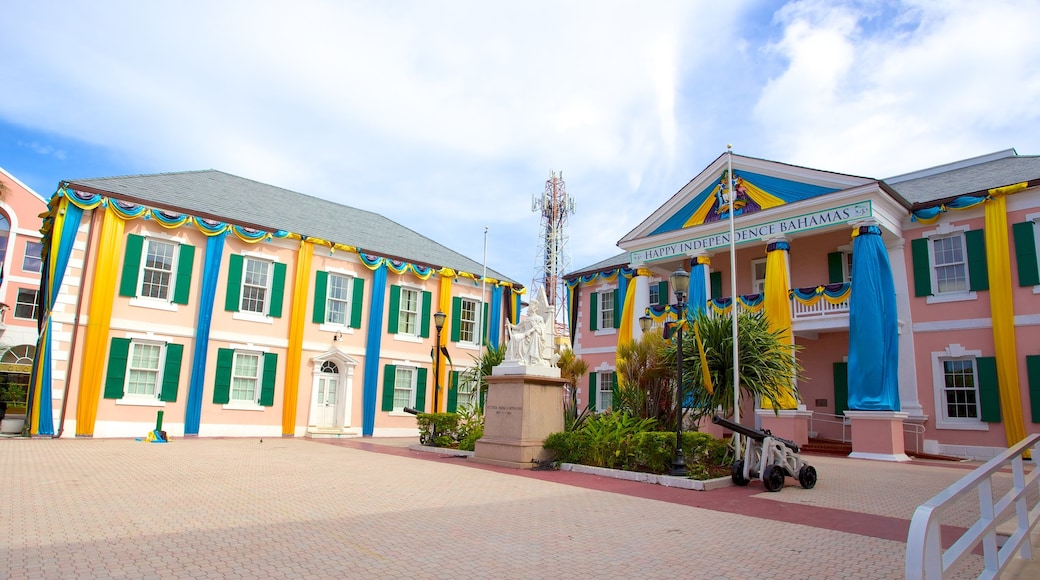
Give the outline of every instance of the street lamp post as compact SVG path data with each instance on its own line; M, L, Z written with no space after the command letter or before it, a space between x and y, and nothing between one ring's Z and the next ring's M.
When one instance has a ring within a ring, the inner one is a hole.
M435 350L436 348L434 375L435 388L433 402L433 413L439 412L440 369L441 345L441 332L446 319L446 313L439 311L434 314L434 319L436 330L436 339Z
M682 323L685 318L685 302L690 281L690 274L679 268L668 277L677 301L677 311L678 323L676 328L677 352L676 411L676 434L675 453L672 463L670 474L674 476L687 476L687 470L682 447L683 395L683 374L682 365L683 357L682 334Z

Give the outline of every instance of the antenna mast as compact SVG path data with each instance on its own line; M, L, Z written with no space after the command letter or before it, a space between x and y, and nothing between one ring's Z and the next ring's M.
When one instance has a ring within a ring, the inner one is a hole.
M568 195L562 173L551 172L551 177L546 181L544 191L540 197L536 194L532 196L532 211L541 213L540 236L538 251L539 266L536 270L534 284L544 286L547 299L553 310L557 336L567 336L566 306L563 275L570 264L570 257L567 248L569 237L567 233L568 216L576 211L574 198Z

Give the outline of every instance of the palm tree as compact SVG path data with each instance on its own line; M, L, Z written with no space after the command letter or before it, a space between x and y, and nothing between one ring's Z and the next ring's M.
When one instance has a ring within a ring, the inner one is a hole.
M501 345L497 347L488 346L479 357L473 355L474 366L463 371L461 378L466 381L470 381L479 384L478 393L479 408L483 409L487 394L488 384L485 377L492 375L492 369L503 362L505 355L505 346Z
M565 401L565 425L571 428L578 419L577 398L576 394L578 385L582 377L588 373L588 366L586 362L576 356L572 350L568 348L561 350L557 365L560 369L561 377L568 381L569 389L569 395Z
M675 427L674 382L674 366L669 365L665 353L666 342L658 333L644 333L639 340L621 344L617 347L617 367L618 385L615 410L627 412L633 416L642 419L651 418L657 420L662 430L671 430Z
M742 400L760 398L773 404L774 408L780 408L778 402L783 392L797 393L795 379L801 371L794 354L799 347L784 343L780 333L770 330L768 322L762 313L740 312L738 319L739 380ZM697 419L711 414L721 407L724 415L732 414L734 401L733 390L733 348L731 315L718 315L710 317L703 313L695 317L704 346L707 365L714 390L710 394L703 384L700 356L691 324L684 332L683 361L685 396L692 418ZM675 343L667 342L664 355L670 368L674 369L676 349Z

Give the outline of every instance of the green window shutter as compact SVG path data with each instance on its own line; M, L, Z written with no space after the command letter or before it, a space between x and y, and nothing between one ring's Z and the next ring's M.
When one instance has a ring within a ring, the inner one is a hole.
M450 341L455 342L459 342L460 338L461 314L462 312L462 299L459 297L452 297L452 304L450 336Z
M415 409L421 412L425 411L425 400L427 388L427 369L423 368L418 368L416 372L416 386ZM435 408L432 412L438 412Z
M617 371L612 372L612 399L611 408L616 409L620 407L619 394Z
M275 387L277 372L277 365L278 355L275 353L265 353L263 356L263 372L259 405L269 407L274 405Z
M400 294L401 288L395 285L391 285L390 288L387 332L390 334L398 334L400 303Z
M226 293L225 307L225 311L238 312L240 309L243 260L243 256L236 254L231 254L229 258L228 281Z
M985 243L985 235L983 230L972 230L965 232L966 242L970 291L981 291L989 289L988 278L988 272Z
M271 295L271 302L268 311L268 316L279 319L282 315L285 289L287 266L283 263L275 262L273 265L273 273Z
M848 408L848 365L844 362L835 362L833 366L834 402L834 414L842 416Z
M314 299L312 315L312 323L321 324L325 323L327 296L328 272L318 270L315 274L315 284Z
M217 353L216 374L214 382L213 404L227 404L230 400L230 390L231 378L234 355L234 349L219 348Z
M981 408L980 417L983 422L997 423L1001 422L1001 410L999 392L999 384L995 357L976 357L979 386L979 403Z
M1026 360L1028 383L1028 388L1030 397L1031 419L1032 423L1040 423L1040 355L1027 355Z
M1034 228L1034 224L1031 220L1025 222L1017 223L1012 226L1019 281L1019 286L1031 286L1040 285L1040 266L1038 260Z
M844 282L844 256L842 252L833 252L827 254L829 284L840 283Z
M364 279L360 278L354 278L353 283L353 292L351 296L351 303L350 328L360 329L364 295Z
M427 338L430 336L430 322L433 316L433 312L431 307L432 303L432 293L423 291L421 294L422 303L420 321L420 337Z
M191 282L193 270L195 247L187 244L181 244L179 250L178 267L177 267L175 287L172 301L176 304L187 305L189 301L189 296L191 288Z
M932 295L931 280L930 251L929 245L930 241L925 238L911 240L911 250L914 280L915 297L924 297Z
M141 260L142 258L144 237L133 234L129 234L127 237L124 257L124 261L119 291L119 296L136 297L138 293L137 285L139 277Z
M395 382L396 380L396 365L384 365L384 370L383 393L381 410L385 412L389 412L393 410Z
M458 387L459 375L459 371L449 371L449 386L447 394L447 406L446 411L449 413L453 413L457 411Z
M124 387L131 340L123 338L113 338L111 341L108 369L103 397L107 399L121 399L124 395Z
M614 329L620 328L623 315L623 298L619 289L615 289L610 292L613 296L614 309L613 324Z
M594 292L590 294L590 330L594 331L598 330L598 302L599 294Z
M589 389L587 406L592 408L594 411L596 408L596 399L598 386L597 381L597 373L593 372L589 372Z
M658 283L658 292L659 296L658 305L660 306L664 306L669 304L668 288L668 281L662 281Z
M711 298L714 299L722 298L722 272L711 272L709 275Z
M177 398L181 368L183 356L183 345L172 343L166 344L166 353L162 384L160 394L160 400L167 402L175 402Z

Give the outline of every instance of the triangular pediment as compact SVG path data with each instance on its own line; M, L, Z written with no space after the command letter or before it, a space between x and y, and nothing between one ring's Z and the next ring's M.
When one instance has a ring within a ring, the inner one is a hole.
M333 345L324 352L313 357L312 361L319 364L326 361L330 361L340 365L355 366L359 364L359 362L338 348L337 346Z
M786 205L819 197L873 182L873 179L817 170L733 154L723 154L688 183L638 226L618 242L623 248L635 241L665 235L685 229L708 225L729 218L729 202L723 187L730 168L735 176L736 200L734 204L734 217L739 218L780 208Z

